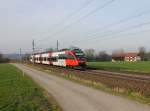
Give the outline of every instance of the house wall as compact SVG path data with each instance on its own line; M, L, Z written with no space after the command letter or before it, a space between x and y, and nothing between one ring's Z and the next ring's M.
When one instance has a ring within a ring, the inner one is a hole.
M125 61L133 62L141 60L140 59L140 57L138 56L134 57L130 56L132 57L125 57Z

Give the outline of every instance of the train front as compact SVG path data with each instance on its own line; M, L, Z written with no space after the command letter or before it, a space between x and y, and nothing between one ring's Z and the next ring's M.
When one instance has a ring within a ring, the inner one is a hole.
M84 52L80 49L73 49L72 52L73 52L76 59L78 63L78 67L81 68L86 68L86 58Z

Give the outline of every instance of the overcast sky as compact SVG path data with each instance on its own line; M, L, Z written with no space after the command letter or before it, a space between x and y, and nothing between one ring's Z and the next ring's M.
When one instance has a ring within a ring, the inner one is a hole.
M98 51L103 50L110 52L116 49L122 48L128 51L136 51L139 46L145 46L150 52L150 0L87 0L0 0L0 52L5 53L18 53L21 47L23 52L31 52L32 48L32 40L35 39L35 45L37 49L43 49L51 47L56 48L56 41L59 40L59 47L62 48L73 46L79 47L83 49L92 48Z

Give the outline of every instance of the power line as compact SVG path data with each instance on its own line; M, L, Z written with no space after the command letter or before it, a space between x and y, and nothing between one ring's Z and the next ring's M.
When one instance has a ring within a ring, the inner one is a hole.
M146 11L139 13L135 15L130 16L126 18L119 20L118 22L107 25L99 29L103 29L108 27L110 27L108 28L113 27L122 23L124 23L131 20L136 18L150 13L150 10ZM143 26L148 24L150 23L145 22L147 23L144 23L133 26L127 28L119 31L113 32L109 32L105 31L104 33L108 33L103 35L101 37L101 39L105 38L104 39L109 37L110 36L114 36L116 34L122 33L132 29L139 28L137 27ZM90 16L94 10L91 12L91 14L89 13L83 16L76 21L66 26L61 30L60 31L60 33L59 32L59 30L57 33L56 31L56 35L55 34L54 32L54 36L55 36L59 34L65 31L67 29L73 25L81 21L83 21L81 20L89 16ZM97 34L102 34L100 32L99 32L94 34L96 36L101 36ZM94 38L87 39L87 40L96 39L98 38L96 37ZM115 0L110 0L113 1ZM96 9L95 11L97 12ZM92 35L91 37L93 37ZM43 38L42 40L44 40Z
M129 21L138 17L148 14L150 14L150 10L145 10L147 11L144 11L135 15L130 16L126 18L122 19L115 23L110 24L100 28L99 30L102 30L108 28L113 27L118 25ZM103 31L105 32L97 32L93 34L89 34L89 36L88 35L86 36L90 37L97 36L98 34L105 33L111 33L107 31ZM80 41L82 41L81 39ZM91 38L91 39L92 39L93 38ZM90 39L90 38L89 38L89 39Z
M73 12L74 13L69 14L67 17L62 20L60 20L62 21L57 24L60 24L58 25L63 24L68 21L68 19L72 18L74 16L79 13L80 13L81 10L85 8L90 4L96 0L89 0L83 4L82 7L81 7Z
M59 43L57 39L57 52L59 49Z
M76 10L72 13L70 13L67 17L60 21L57 25L59 25L60 28L60 24L61 25L67 22L68 20L69 19L76 15L77 14L83 9L85 8L93 2L96 0L89 0L85 2L80 8ZM54 25L53 27L55 27ZM40 38L40 40L41 40L41 39Z
M117 34L119 34L127 31L130 30L138 28L142 26L149 25L150 23L150 21L142 23L132 26L128 27L124 29L122 29L118 31L113 32L108 34L107 33L103 35L99 35L98 37L91 38L84 40L84 42L88 40L99 39L105 38L116 35ZM81 40L80 39L80 41L81 41Z
M136 35L140 33L150 32L150 29L145 29L147 30L144 30L132 33L127 33L119 35L115 36L117 35L113 36L115 35L109 37L100 39L101 41L100 42L104 40L108 40L118 38L122 38L119 36L127 36ZM98 46L100 44L95 45ZM136 36L131 36L134 37Z
M121 35L115 36L114 35L106 38L102 38L101 41L104 40L108 40L118 38L120 38L120 36L124 36L137 35L139 33L141 33L150 32L150 29L146 29L148 30L143 30L138 32L132 33L126 33Z
M32 40L32 49L34 55L35 47L35 42L36 41Z
M101 40L100 42L104 40L108 40L112 39L121 38L120 36L126 36L136 35L140 33L150 32L150 29L145 29L147 30L144 30L132 33L127 33L119 35L115 36L117 35L113 35L106 38L100 38L102 39L98 38ZM99 44L96 44L97 47ZM135 36L131 36L133 37Z
M22 51L20 47L20 62L22 62Z
M101 30L112 27L116 26L129 21L144 15L150 14L150 10L145 10L145 11L138 13L134 15L128 17L120 20L114 23L107 25L106 25L102 27L98 29ZM97 36L98 34L105 33L111 33L107 31L103 31L105 32L97 32L93 34L89 34L89 37ZM82 41L81 39L80 41ZM88 35L87 34L87 36L88 36Z
M52 35L41 39L40 41L41 41L50 37L56 36L60 34L73 25L80 22L81 21L86 18L100 10L104 8L115 1L116 0L110 0L108 1L102 5L98 7L94 10L88 13L80 18L76 21L66 26L62 29L56 32Z
M101 30L105 29L116 26L129 21L131 20L139 17L150 13L150 10L145 10L147 11L144 11L135 15L130 16L126 18L119 20L118 22L107 25L100 28L98 29ZM86 36L92 37L101 33L102 33L102 32L98 32L100 31L96 32L94 34L90 34ZM106 32L103 32L104 33L108 33L108 31L104 31Z
M36 41L32 40L32 54L33 58L32 56L33 60L33 62L32 60L33 64L34 66L35 59L34 59L35 47L35 42Z

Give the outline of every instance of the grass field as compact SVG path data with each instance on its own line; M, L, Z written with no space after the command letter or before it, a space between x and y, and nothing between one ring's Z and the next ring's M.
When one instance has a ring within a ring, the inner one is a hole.
M57 106L49 102L47 98L43 96L43 92L42 89L37 86L29 77L25 76L23 76L22 72L15 67L15 66L8 64L0 64L0 111L58 111L58 110Z
M115 70L122 71L128 71L143 72L150 72L150 61L146 61L148 62L90 62L86 63L88 64L88 67L101 69L106 70L113 70L117 71Z

